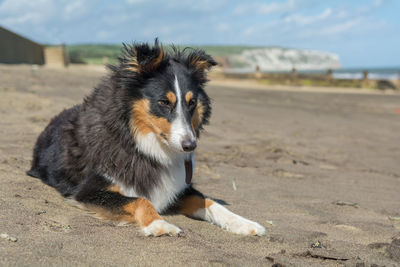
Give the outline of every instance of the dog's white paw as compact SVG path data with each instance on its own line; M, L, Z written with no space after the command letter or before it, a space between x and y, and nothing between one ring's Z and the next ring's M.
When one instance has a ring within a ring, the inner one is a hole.
M266 229L258 223L248 220L244 218L235 218L235 221L229 223L226 227L227 230L234 233L243 235L262 236L266 234Z
M164 235L179 236L183 234L183 231L179 228L163 220L156 220L151 223L151 224L144 228L143 229L144 234L147 236L159 236Z

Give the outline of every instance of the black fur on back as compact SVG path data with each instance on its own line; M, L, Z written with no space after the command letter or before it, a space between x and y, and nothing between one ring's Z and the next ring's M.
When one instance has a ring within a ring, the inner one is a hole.
M203 88L206 81L205 69L217 64L212 58L201 50L187 49L180 51L174 48L171 52L165 52L156 39L154 46L144 44L124 45L123 51L118 64L108 66L110 72L82 103L62 112L53 119L39 137L34 149L32 167L27 173L54 187L64 196L76 195L81 187L93 174L110 176L127 186L133 186L135 192L144 197L148 196L150 191L159 181L159 173L164 166L138 151L129 124L132 114L132 102L142 99L145 95L154 94L159 89L159 85L171 83L171 72L177 72L186 80L187 86L195 88L199 99L205 107L201 126L207 123L211 112L210 101Z

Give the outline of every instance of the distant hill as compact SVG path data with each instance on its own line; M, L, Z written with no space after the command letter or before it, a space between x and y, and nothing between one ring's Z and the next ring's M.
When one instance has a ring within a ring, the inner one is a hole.
M213 46L215 45L195 46L191 45L190 47L203 49L208 53L222 61L229 62L228 67L239 68L253 70L259 65L261 71L285 71L290 70L294 67L300 70L311 70L326 69L330 68L334 69L340 67L339 59L337 55L325 52L292 49L288 49L277 47L232 46ZM67 48L72 63L86 63L93 64L114 63L120 52L122 45L84 44L81 45L68 45ZM177 46L183 48L187 46Z
M82 44L80 45L67 45L67 49L70 59L70 63L78 63L99 64L103 64L105 60L103 59L107 58L109 63L114 63L120 53L122 45L114 45L92 44Z
M94 44L81 44L77 45L68 45L67 50L71 58L71 62L82 63L98 64L102 63L103 58L106 57L113 61L117 58L121 51L122 45L116 45ZM199 48L206 50L210 55L214 56L225 57L239 54L247 49L261 48L262 47L242 46L199 46L191 45L188 47ZM182 46L176 46L182 49L188 46Z

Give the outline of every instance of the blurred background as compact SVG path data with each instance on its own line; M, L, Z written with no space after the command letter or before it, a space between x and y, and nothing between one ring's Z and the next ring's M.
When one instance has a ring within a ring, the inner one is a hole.
M400 55L397 50L400 43L400 20L398 16L400 2L393 0L318 1L314 0L249 1L203 0L190 1L126 0L108 1L60 0L0 0L0 63L23 63L43 65L94 64L114 63L119 52L122 42L152 42L156 36L166 45L193 46L203 48L217 59L224 75L231 78L256 78L265 84L309 85L393 89L399 87Z

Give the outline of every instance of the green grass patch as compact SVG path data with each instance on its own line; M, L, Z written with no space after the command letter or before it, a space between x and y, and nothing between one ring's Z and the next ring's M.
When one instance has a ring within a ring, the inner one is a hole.
M104 64L104 57L107 57L109 62L113 63L117 62L117 58L121 52L122 45L91 44L81 44L77 45L67 45L67 49L71 63ZM213 56L227 56L231 55L240 54L243 50L248 49L260 48L262 47L244 46L227 46L205 45L201 46L197 45L177 45L176 47L180 49L184 49L185 47L189 47L203 49L209 54ZM167 50L170 49L170 45L163 45Z
M83 63L88 64L92 64L97 65L102 64L100 65L109 64L113 64L117 63L117 59L114 57L89 57L85 58L82 58L83 62Z
M206 45L200 46L192 45L194 46L189 45L187 46L181 45L183 46L176 46L181 49L182 49L186 47L190 47L195 48L202 49L212 56L227 56L232 55L239 54L245 50L248 49L262 48L263 47L245 46L220 46Z
M301 79L297 82L301 85L306 86L332 86L332 85L331 81L327 80L321 80L305 79Z
M67 49L71 63L77 63L100 64L104 64L104 58L107 58L109 63L117 62L117 58L120 54L121 49L122 45L110 45L90 44L85 45L67 45Z

